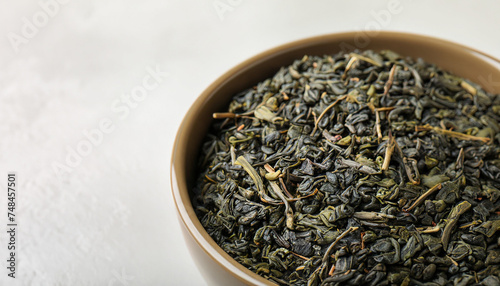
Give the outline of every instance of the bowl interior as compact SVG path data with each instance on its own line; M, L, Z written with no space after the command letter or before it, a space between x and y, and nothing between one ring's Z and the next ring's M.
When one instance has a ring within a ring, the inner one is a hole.
M419 57L430 63L434 63L442 68L479 84L489 92L500 93L500 70L498 60L466 47L446 41L419 35L391 32L351 32L346 33L326 35L298 41L275 48L260 54L238 65L223 75L205 90L193 105L184 119L178 132L173 150L171 174L173 194L181 221L201 248L219 264L239 279L252 284L271 284L270 282L240 265L221 249L209 236L197 218L190 200L189 191L196 180L196 165L201 144L212 120L212 113L224 111L232 96L238 92L250 87L263 80L272 76L283 66L291 64L293 60L302 58L305 54L314 55L334 54L340 51L350 52L357 48L361 50L371 49L378 51L385 49L390 49L404 56Z

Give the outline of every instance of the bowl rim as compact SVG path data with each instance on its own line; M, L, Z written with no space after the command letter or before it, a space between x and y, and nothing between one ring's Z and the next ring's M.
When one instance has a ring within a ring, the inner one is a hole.
M220 86L229 81L248 66L280 53L317 43L332 41L336 38L353 37L362 33L376 32L378 34L372 37L408 38L417 39L421 42L426 42L446 46L450 48L461 49L477 55L479 60L496 64L495 68L500 72L500 60L493 56L471 47L447 40L421 34L393 31L347 31L345 32L325 34L301 39L279 45L261 52L239 63L221 75L207 87L203 91L192 104L183 118L176 133L172 150L170 165L170 184L177 213L181 224L204 252L223 268L224 268L233 276L244 283L256 285L276 285L270 281L246 268L235 260L213 241L201 224L194 211L190 198L187 183L177 180L178 176L185 178L184 170L186 165L182 160L183 156L178 152L181 147L181 138L186 127L190 126L192 114L201 109L206 101L217 92ZM183 196L181 192L187 193L187 198Z

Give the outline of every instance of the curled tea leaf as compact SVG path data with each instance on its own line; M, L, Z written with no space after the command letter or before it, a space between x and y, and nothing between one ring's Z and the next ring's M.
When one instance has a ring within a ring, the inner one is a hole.
M279 117L268 108L269 107L263 106L259 106L254 112L254 116L259 119L262 120L264 120L272 123L276 123L284 120L282 119L284 118Z

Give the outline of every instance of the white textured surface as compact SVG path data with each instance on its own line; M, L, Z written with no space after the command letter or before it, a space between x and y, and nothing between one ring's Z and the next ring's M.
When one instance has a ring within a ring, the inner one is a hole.
M0 264L0 285L204 285L183 243L170 193L169 180L169 164L174 135L182 117L198 94L213 80L235 64L263 50L300 38L339 31L360 30L378 18L374 15L388 8L385 1L303 1L245 1L239 0L167 1L69 0L41 27L15 49L11 42L13 32L21 37L25 18L31 21L42 10L38 1L4 1L0 13L0 207L0 261L7 259L6 240L6 173L12 170L18 172L18 267L16 280L7 277L5 261ZM463 43L500 58L500 40L498 36L500 1L438 1L406 1L400 5L401 12L380 23L382 29L421 33ZM65 164L69 149L75 149L86 140L82 132L97 128L104 117L112 121L115 130L102 136L102 142L93 146L91 151L60 177L53 170L54 163ZM127 114L112 108L116 101L142 84L148 66L168 73L154 89ZM230 10L216 12L214 4Z

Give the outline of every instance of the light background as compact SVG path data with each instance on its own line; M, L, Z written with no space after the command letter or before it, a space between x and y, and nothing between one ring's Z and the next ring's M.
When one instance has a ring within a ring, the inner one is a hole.
M388 9L387 1L304 1L234 0L164 1L154 0L132 1L65 0L44 24L41 5L56 0L4 1L0 10L0 251L0 261L6 261L6 181L8 170L18 173L18 268L16 281L7 277L6 262L0 264L0 285L205 285L192 261L181 236L169 185L169 165L174 136L181 119L199 93L226 70L259 52L296 39L328 33L364 29L367 23L375 21L383 30L406 31L434 36L468 45L500 58L499 16L500 1L402 1L390 18L380 18ZM59 177L54 170L54 164L66 164L66 156L87 140L83 133L97 128L104 117L113 122L114 130L93 146L91 151ZM113 111L112 107L122 96L141 86L143 78L148 75L148 67L168 73L154 89L127 114ZM21 43L18 37L12 45L13 33L23 38L25 21L40 23Z

